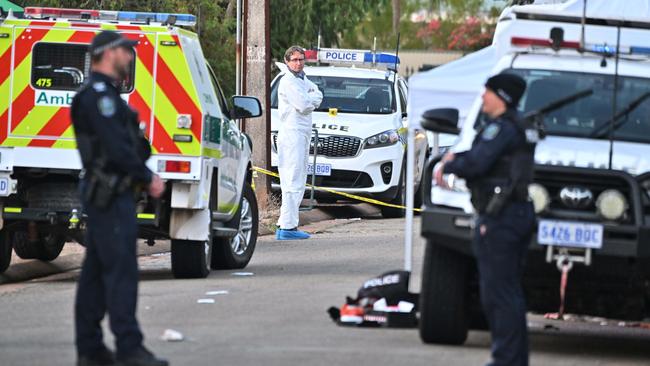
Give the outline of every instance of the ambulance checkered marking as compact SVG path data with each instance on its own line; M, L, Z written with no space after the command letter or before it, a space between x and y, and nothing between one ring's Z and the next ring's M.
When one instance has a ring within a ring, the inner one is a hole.
M128 96L129 104L139 112L139 120L146 123L146 134L151 140L154 151L168 154L201 155L201 123L192 124L193 143L176 143L170 138L173 134L186 131L179 131L176 126L176 115L181 114L190 114L193 120L202 121L202 112L189 70L178 37L167 33L167 28L158 26L142 26L107 24L89 26L84 23L14 20L6 22L16 26L13 87L13 101L0 99L0 123L10 123L7 129L0 128L0 143L4 146L36 146L60 148L76 148L70 123L69 107L53 106L34 106L35 91L30 85L31 63L31 51L34 44L41 41L59 43L89 43L99 29L121 30L126 37L140 41L136 49L136 69L135 90ZM9 95L12 46L0 45L0 91L8 91L2 95ZM155 50L158 39L175 41L177 46ZM8 121L9 102L11 102L11 121ZM154 70L158 73L155 83L153 79ZM154 103L156 107L155 116L152 110ZM11 136L6 135L11 131Z

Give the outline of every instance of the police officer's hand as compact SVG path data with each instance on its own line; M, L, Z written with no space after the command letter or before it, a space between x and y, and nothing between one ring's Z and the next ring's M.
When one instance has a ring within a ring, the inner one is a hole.
M454 160L455 154L451 152L447 152L443 157L441 160L444 163L446 163Z
M148 194L154 198L159 198L163 193L165 189L165 187L164 183L158 174L153 174L152 179L148 187Z
M447 184L443 178L444 170L444 165L446 164L442 161L438 163L437 163L434 168L434 180L437 186L444 188L448 188Z

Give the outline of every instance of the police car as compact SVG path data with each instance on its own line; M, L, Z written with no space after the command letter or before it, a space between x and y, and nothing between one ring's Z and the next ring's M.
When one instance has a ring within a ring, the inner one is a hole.
M327 63L331 66L305 66L304 71L308 78L317 85L323 94L323 100L319 108L313 112L313 129L311 155L316 144L317 160L314 168L312 156L308 170L311 174L315 168L316 176L316 185L338 191L400 205L405 205L406 104L408 89L406 81L397 74L395 69L399 61L395 55L360 50L321 49L306 51L306 60L311 63ZM280 122L277 109L279 80L288 72L284 64L278 64L282 71L272 82L271 101L271 141L272 145L271 166L277 172L277 133ZM415 184L417 189L428 150L427 136L421 131L417 131L416 140ZM400 217L404 215L404 209L380 206L383 217ZM322 202L333 202L344 197L326 193L318 192L316 197ZM279 182L276 178L272 183L272 190L279 192Z
M139 114L139 123L154 152L146 164L167 183L166 195L159 200L151 200L142 195L137 202L140 234L152 246L157 239L171 239L172 271L176 277L206 277L211 268L243 268L249 261L256 245L258 218L256 199L251 187L251 140L239 130L235 119L261 115L260 103L254 98L238 96L232 98L233 109L223 94L215 75L204 57L198 35L181 26L193 26L197 20L193 15L137 12L27 7L24 20L9 16L0 20L0 131L0 202L3 220L0 224L0 273L9 265L12 247L21 258L52 260L59 255L65 242L72 239L82 242L85 225L76 188L81 165L69 116L71 99L89 74L90 64L88 46L95 35L105 29L118 31L126 38L137 41L129 75L120 86L121 95Z

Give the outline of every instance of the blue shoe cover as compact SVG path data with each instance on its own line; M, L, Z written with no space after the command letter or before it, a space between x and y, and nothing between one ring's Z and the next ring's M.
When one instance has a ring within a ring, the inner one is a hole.
M297 230L291 230L277 229L276 232L276 240L298 240L311 238L309 234L305 232Z

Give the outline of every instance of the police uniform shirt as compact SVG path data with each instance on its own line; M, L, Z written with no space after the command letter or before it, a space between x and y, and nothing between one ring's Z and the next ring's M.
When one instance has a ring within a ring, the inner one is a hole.
M71 115L79 149L83 164L86 170L92 169L97 163L95 159L102 154L106 162L105 170L131 177L135 182L148 184L152 179L152 173L145 164L146 158L143 154L135 136L139 133L137 125L137 115L121 97L113 79L101 73L93 72L87 82L75 96L71 106Z
M454 174L467 180L471 180L485 176L499 158L506 153L512 152L526 143L525 135L520 127L516 126L515 121L519 120L516 110L508 109L505 113L493 120L489 121L487 125L478 132L469 151L456 154L453 160L444 164L444 173L449 174Z

